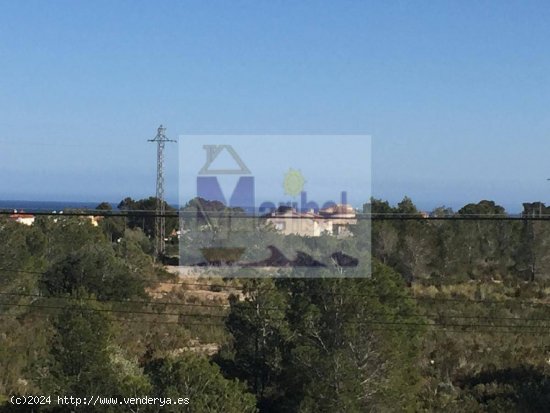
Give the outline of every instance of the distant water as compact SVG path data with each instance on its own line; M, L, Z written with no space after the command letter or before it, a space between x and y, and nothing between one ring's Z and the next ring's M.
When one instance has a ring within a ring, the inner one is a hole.
M13 200L0 200L0 209L3 210L9 209L10 210L16 209L26 211L59 211L67 209L95 209L101 202L90 202L68 201L35 201ZM117 203L111 203L114 210L117 206Z

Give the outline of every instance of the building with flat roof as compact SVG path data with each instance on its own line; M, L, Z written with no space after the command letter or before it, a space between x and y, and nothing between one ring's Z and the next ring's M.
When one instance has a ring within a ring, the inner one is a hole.
M295 208L287 206L280 206L277 210L265 215L266 222L274 227L278 231L286 235L296 234L294 235L317 237L325 233L330 235L341 236L350 236L349 225L353 225L357 223L356 214L355 210L349 205L345 205L339 204L316 212L312 210L305 212L300 212Z

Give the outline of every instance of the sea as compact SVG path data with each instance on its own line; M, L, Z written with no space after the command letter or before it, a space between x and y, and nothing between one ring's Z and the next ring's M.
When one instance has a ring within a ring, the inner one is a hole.
M0 210L16 210L20 212L38 212L42 211L46 212L61 211L68 209L95 209L101 202L64 201L37 201L15 200L0 200ZM119 203L110 203L115 210L118 204Z

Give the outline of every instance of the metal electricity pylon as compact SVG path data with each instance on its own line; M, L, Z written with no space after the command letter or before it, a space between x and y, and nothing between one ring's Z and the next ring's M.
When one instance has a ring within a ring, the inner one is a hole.
M166 128L160 125L157 130L157 134L155 138L147 141L157 143L157 169L156 192L156 206L155 229L155 253L157 257L162 255L165 250L165 211L164 188L164 150L166 142L176 142L175 140L171 140L166 137L165 132Z

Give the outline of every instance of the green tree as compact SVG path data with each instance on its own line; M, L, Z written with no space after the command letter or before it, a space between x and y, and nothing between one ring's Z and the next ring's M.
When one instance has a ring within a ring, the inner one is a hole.
M138 268L131 269L125 260L117 256L109 244L86 245L78 250L70 253L47 270L43 277L41 285L45 293L49 295L66 294L74 295L83 288L89 293L93 294L101 300L114 299L121 299L145 295L144 288L147 284L147 276Z
M276 289L273 280L269 279L260 280L256 279L246 279L243 288L244 300L240 301L235 295L230 298L231 310L226 322L227 329L232 334L234 355L230 367L226 365L234 376L247 382L250 389L258 399L260 408L269 410L272 405L283 396L279 385L284 368L284 363L283 359L290 333L287 322L284 317L287 304L285 294Z
M340 411L353 412L378 411L386 409L414 410L418 379L416 367L420 330L399 328L400 323L417 323L419 319L414 317L415 307L407 298L405 287L400 275L375 260L372 277L360 277L364 267L348 268L343 273L329 268L302 271L305 278L295 279L281 278L275 283L268 280L246 282L244 301L233 301L227 323L234 340L234 366L224 367L227 375L243 378L256 393L263 411L296 412L327 412Z
M476 204L472 203L468 204L459 210L457 214L464 215L502 215L506 213L505 208L497 204L493 201L483 200Z
M110 216L106 215L101 218L99 225L108 238L111 242L115 242L119 240L124 236L124 232L126 227L125 217L115 216ZM113 209L110 203L102 202L94 209L106 212L112 212Z
M333 278L305 280L295 283L292 293L291 309L288 316L294 338L294 347L290 357L291 372L288 376L294 393L300 395L291 411L312 412L316 411L325 412L339 411L354 412L377 411L389 409L404 411L414 409L414 399L418 386L418 373L415 366L418 355L419 330L396 328L397 324L418 322L418 318L413 318L409 315L414 312L414 306L407 298L402 279L399 275L375 261L372 278L344 279Z
M112 211L112 206L110 203L106 202L101 202L101 203L97 205L95 209L97 210L106 211Z
M63 216L61 213L59 216L41 216L36 218L34 226L43 234L43 257L47 262L51 263L64 257L77 249L90 244L104 244L107 240L100 228L94 227L86 217Z
M100 312L101 306L88 302L84 303L75 303L67 306L54 321L55 332L52 340L50 353L51 359L49 368L50 378L44 387L49 389L55 394L62 394L80 396L95 394L112 394L116 381L114 373L111 367L109 351L108 350L112 333L109 320Z
M515 262L517 273L521 278L532 282L538 277L543 277L547 278L550 270L550 254L547 252L550 245L550 227L547 221L528 220L529 215L528 211L524 211L524 216L527 218L521 222L521 228L516 231L519 235L519 245L515 251Z
M256 400L253 395L247 392L245 385L236 380L225 379L217 366L212 364L204 357L190 353L183 353L173 358L159 358L149 361L145 367L145 372L151 379L154 397L189 398L190 404L188 410L183 406L168 405L156 411L171 412L193 411L204 413L216 413L220 412L231 413L251 413L256 412Z
M371 198L369 202L363 205L363 213L384 214L389 214L395 212L395 208L391 207L388 201L384 201L380 199Z
M128 228L141 228L148 237L154 237L155 233L155 218L152 213L155 212L157 204L157 198L151 197L145 199L137 200L127 197L118 204L118 209L128 213L126 220ZM170 217L165 220L166 230L166 234L167 236L178 227L178 219ZM165 202L165 212L174 212L177 210ZM149 216L146 215L150 212Z
M396 213L401 214L405 214L409 215L418 214L418 210L411 199L411 198L405 196L402 201L398 203L397 207L395 210Z

